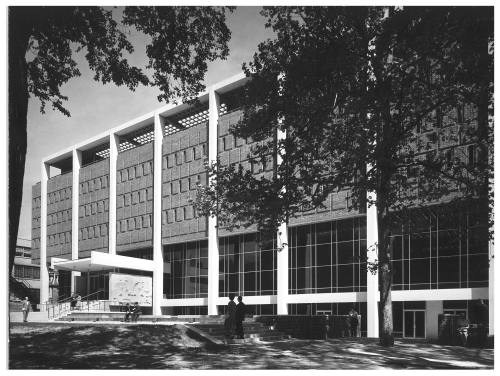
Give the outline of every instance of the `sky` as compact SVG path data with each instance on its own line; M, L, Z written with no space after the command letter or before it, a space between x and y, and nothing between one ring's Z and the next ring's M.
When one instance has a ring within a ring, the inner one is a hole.
M93 80L93 72L89 69L82 52L74 57L75 58L82 75L69 81L61 89L61 93L69 97L64 106L71 112L71 117L67 117L47 105L45 114L40 113L40 102L35 98L30 98L28 110L28 141L23 189L23 198L19 228L18 238L31 239L31 204L32 186L40 181L41 159L105 131L165 105L157 100L159 91L152 87L139 87L133 92L124 87L118 87L113 84L104 85ZM210 85L241 72L242 63L250 61L257 50L258 43L273 36L272 31L265 28L265 18L259 14L261 7L239 6L233 13L228 15L227 24L232 34L229 44L229 57L224 61L219 60L209 64L204 85ZM130 63L143 67L147 64L145 53L145 36L131 29L129 39L134 45L135 51L129 58Z

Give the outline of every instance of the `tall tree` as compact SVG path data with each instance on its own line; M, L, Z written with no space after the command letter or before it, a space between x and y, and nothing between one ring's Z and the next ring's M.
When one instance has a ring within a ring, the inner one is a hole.
M242 166L214 164L209 169L214 178L212 186L200 187L197 205L203 214L217 214L221 224L238 223L247 226L256 221L262 231L276 231L280 223L286 222L301 211L321 206L332 192L350 189L352 209L363 210L367 206L376 205L378 225L378 260L368 266L378 271L380 296L380 339L382 345L393 345L392 310L391 230L397 218L409 208L445 199L450 201L467 196L484 196L489 166L485 154L480 156L481 162L470 166L456 148L456 156L439 147L440 123L445 115L451 117L458 107L469 106L478 115L471 119L458 121L464 136L460 142L483 145L486 152L492 140L488 136L488 104L492 104L492 54L487 52L493 37L493 8L425 8L413 7L401 9L333 7L271 7L261 11L278 37L260 44L252 62L243 68L251 79L245 88L243 120L231 131L236 137L248 137L257 142L251 156L260 163L270 163L270 156L281 155L283 160L269 176L256 176ZM437 128L429 141L418 132L423 125ZM277 131L286 132L286 139L276 138Z
M97 7L9 7L8 43L9 53L9 253L9 270L12 270L17 236L21 204L27 140L27 109L29 97L40 99L42 114L48 104L65 115L70 116L69 111L63 105L68 98L60 92L60 87L70 79L81 75L73 56L82 49L91 69L95 72L94 79L104 84L112 82L119 86L124 85L133 90L139 85L155 85L162 91L157 99L168 101L176 97L190 98L205 88L202 83L207 69L207 62L227 57L230 32L225 23L227 11L234 8L208 7L125 7L120 25L113 17L112 11ZM126 55L133 52L133 47L122 27L133 27L149 36L150 40L146 47L147 68L153 70L152 77L128 63Z

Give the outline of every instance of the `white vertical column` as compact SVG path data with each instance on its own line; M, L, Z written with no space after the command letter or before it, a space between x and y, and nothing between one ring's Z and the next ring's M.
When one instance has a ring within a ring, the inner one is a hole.
M209 217L208 220L208 315L217 315L217 300L219 296L219 251L218 244L217 221L217 217ZM215 162L217 159L217 135L220 100L218 94L212 89L209 90L209 114L208 137L208 156L209 162ZM209 185L213 182L214 177L210 177Z
M277 314L288 315L288 287L289 283L288 278L289 274L288 265L289 254L288 245L288 234L287 223L281 223L278 230L277 237L278 242L277 265ZM286 132L278 129L277 134L277 142L286 139ZM277 165L279 166L283 160L283 152L278 149L277 156ZM283 191L287 188L283 187Z
M47 186L50 175L50 166L43 161L41 164L41 197L40 220L40 303L43 310L45 308L44 303L48 302L49 298L49 277L47 263L47 203L48 205L47 196Z
M161 315L161 305L163 298L163 282L164 270L162 240L162 154L163 132L162 120L159 114L155 114L154 121L154 139L153 186L153 258L154 262L153 279L153 315Z
M378 271L374 275L369 269L367 272L367 315L366 319L367 323L367 337L375 338L379 337L378 298L379 296L378 285ZM377 208L375 204L371 205L367 204L367 262L372 263L376 262L378 258L377 254L378 244L378 233L377 212ZM372 202L376 200L376 194L373 192L367 192L367 200ZM368 170L372 167L368 166Z
M73 148L72 159L72 173L73 177L72 186L72 234L71 238L72 242L72 260L77 260L79 257L79 179L82 162L82 151ZM80 276L80 272L71 271L71 294L76 293L76 276Z
M110 155L109 178L109 211L108 216L109 222L108 233L109 247L108 253L112 254L116 254L116 206L117 164L119 145L119 136L111 132L109 141L110 143Z

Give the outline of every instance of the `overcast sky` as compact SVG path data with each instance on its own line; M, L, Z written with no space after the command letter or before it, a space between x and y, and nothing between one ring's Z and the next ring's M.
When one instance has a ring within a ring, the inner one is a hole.
M113 84L103 85L94 81L84 57L81 53L76 57L82 76L72 79L60 89L62 94L70 97L65 106L72 114L69 118L47 106L45 115L40 113L40 104L36 99L30 98L28 113L28 149L26 159L26 169L23 188L23 199L18 237L31 240L31 204L32 186L40 180L40 163L43 158L151 111L164 105L157 100L158 90L150 87L140 87L133 92L124 87L117 87ZM208 86L240 72L242 64L251 60L259 42L272 36L272 31L264 27L265 20L259 13L261 7L238 7L228 18L227 23L232 33L229 45L230 54L227 60L214 62L209 65L205 83ZM132 32L130 39L135 47L135 52L129 59L131 63L144 67L147 63L145 55L145 36Z

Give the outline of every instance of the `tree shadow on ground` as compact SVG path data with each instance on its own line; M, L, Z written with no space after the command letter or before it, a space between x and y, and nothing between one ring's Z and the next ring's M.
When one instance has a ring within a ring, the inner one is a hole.
M377 340L364 338L320 340L292 340L273 342L259 342L228 346L211 345L191 333L184 325L130 325L124 326L110 325L67 327L47 326L43 328L11 331L10 352L10 369L168 369L373 369L470 369L493 368L493 350L482 350L398 340L393 348L385 348L378 345Z

